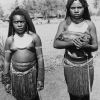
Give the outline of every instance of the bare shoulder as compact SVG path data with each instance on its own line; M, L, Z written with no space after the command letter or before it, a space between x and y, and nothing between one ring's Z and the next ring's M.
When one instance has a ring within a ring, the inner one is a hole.
M59 25L60 26L65 26L66 24L66 20L64 20L60 22Z
M95 25L93 21L89 20L87 20L87 24L88 24L90 29L95 28Z
M7 44L11 44L13 41L13 36L11 36L7 38L6 41Z
M41 39L40 38L38 34L36 33L32 33L34 32L29 31L29 36L30 34L33 38L33 41L37 41Z

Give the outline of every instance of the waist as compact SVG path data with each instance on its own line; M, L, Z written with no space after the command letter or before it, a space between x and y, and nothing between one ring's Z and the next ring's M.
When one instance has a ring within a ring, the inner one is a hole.
M18 63L20 62L11 61L11 67L16 71L18 71L22 72L26 71L34 67L36 70L36 63L37 65L36 61L30 62L26 62Z
M93 68L93 58L86 60L88 61L78 62L74 62L67 60L69 59L64 58L63 61L64 66L71 67L86 67L86 69L88 65L89 68Z
M76 63L79 62L85 62L91 58L92 58L92 56L87 54L88 53L85 53L80 56L75 56L75 55L70 53L67 51L66 50L64 57L65 58L69 60L69 61L76 62Z

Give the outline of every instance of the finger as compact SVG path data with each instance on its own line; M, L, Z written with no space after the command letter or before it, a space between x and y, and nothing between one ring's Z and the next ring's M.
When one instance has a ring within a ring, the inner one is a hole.
M41 86L36 89L39 91L43 89L45 87Z
M80 38L82 37L78 38L74 40L76 43L81 45L82 43L82 38Z
M76 40L73 41L73 42L75 46L80 47L81 47L82 44L80 42Z
M75 47L79 49L81 47L78 45L74 42Z

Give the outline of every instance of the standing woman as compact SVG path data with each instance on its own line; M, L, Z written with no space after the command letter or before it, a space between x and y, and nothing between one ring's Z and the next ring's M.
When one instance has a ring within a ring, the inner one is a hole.
M18 100L39 100L37 91L42 90L44 87L44 63L42 51L42 45L40 37L37 35L33 24L31 19L27 11L21 8L17 7L11 14L9 19L9 28L8 37L6 41L5 48L5 66L3 76L5 87L7 90L9 86L11 83L12 95Z
M94 24L91 20L88 8L88 4L87 4L86 0L68 0L67 5L66 4L67 11L65 20L60 23L58 29L57 33L55 37L54 44L54 48L61 49L65 49L64 60L63 59L64 65L64 74L66 82L68 87L68 91L70 96L70 100L90 100L90 91L92 90L92 86L93 82L94 74L93 59L92 52L96 51L98 48L97 36L96 29Z

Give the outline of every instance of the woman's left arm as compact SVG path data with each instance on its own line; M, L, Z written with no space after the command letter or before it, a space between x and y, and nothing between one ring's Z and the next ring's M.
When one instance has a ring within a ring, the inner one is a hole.
M44 62L42 49L42 45L40 37L36 34L35 35L35 44L36 52L38 63L38 72L37 85L37 89L40 90L44 88Z
M82 48L83 48L89 51L93 52L97 50L98 50L98 42L97 35L96 28L93 22L91 21L88 22L89 26L89 30L91 37L91 44L87 44L89 43L84 44Z

